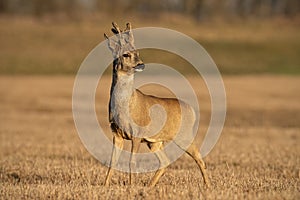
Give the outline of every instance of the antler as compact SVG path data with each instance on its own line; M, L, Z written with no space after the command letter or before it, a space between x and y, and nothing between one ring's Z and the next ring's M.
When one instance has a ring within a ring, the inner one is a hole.
M134 38L132 32L131 24L129 23L127 23L126 26L125 32L128 36L128 39L125 41L130 44L133 49L135 49L134 42Z
M118 25L114 22L112 22L112 26L111 31L116 35L117 39L117 41L110 39L104 32L104 36L107 41L108 46L109 48L112 52L114 57L116 57L121 53L120 51L121 49L126 50L134 50L135 48L134 44L134 40L130 23L127 23L124 31L121 30Z
M122 32L119 27L115 22L112 22L112 24L113 28L111 29L114 34L120 34Z
M124 40L123 36L123 32L115 22L112 22L112 24L113 28L111 29L114 34L118 37L119 41L118 41L120 45L120 46L124 46L126 43Z

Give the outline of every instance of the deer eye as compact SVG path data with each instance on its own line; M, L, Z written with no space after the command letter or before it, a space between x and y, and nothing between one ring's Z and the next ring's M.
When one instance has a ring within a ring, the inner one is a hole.
M125 58L130 57L130 54L129 53L125 53L124 52L123 57L127 57Z

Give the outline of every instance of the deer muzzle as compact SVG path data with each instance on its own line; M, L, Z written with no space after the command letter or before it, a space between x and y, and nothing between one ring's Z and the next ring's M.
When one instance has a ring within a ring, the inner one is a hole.
M145 66L142 62L141 64L139 64L134 68L135 70L135 72L140 72L144 70Z

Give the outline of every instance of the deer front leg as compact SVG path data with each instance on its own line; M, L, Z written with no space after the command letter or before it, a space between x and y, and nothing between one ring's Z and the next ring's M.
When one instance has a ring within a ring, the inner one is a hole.
M114 134L113 141L113 148L111 160L110 164L106 177L105 182L105 186L108 186L114 170L113 168L114 168L118 161L122 150L123 148L124 139L119 135L118 134Z
M169 160L165 153L163 151L159 151L157 150L162 150L163 146L163 143L161 142L155 142L157 143L152 143L148 144L149 149L150 147L151 152L154 152L159 160L160 162L160 166L167 166L169 164ZM151 187L155 186L158 181L165 171L166 167L165 167L158 169L155 173L155 174L152 179L149 185Z
M132 140L132 144L130 157L129 168L130 172L129 173L129 183L133 185L132 172L133 167L136 167L136 163L135 156L134 154L138 152L141 141L141 139L139 138L133 138Z

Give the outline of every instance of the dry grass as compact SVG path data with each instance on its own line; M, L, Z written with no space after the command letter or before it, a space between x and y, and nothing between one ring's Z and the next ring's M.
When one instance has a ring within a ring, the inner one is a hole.
M208 170L212 183L212 189L205 189L197 165L189 158L184 156L170 166L155 188L151 189L145 187L153 173L135 175L136 185L128 186L128 175L120 172L116 173L110 187L103 187L105 175L107 169L97 161L86 151L81 143L74 127L71 109L71 99L74 77L58 76L0 76L0 128L1 142L0 195L1 199L94 199L98 198L103 199L212 199L300 199L300 165L299 146L300 98L299 89L300 81L298 77L273 76L262 76L224 77L228 98L228 112L226 124L220 140L214 149L205 159L208 165ZM106 94L103 98L98 97L97 104L98 118L107 126L107 89L111 80L106 77L100 82L99 91ZM205 115L209 115L209 100L201 92L197 92L203 109L204 120L203 124L207 123ZM157 93L157 89L149 87L144 89L152 93ZM196 83L195 78L190 79Z

